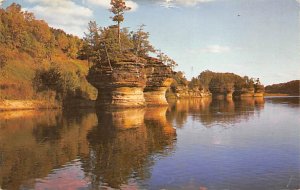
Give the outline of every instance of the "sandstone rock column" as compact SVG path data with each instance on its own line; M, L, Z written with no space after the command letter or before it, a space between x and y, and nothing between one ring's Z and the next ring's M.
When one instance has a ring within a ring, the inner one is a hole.
M254 97L263 97L264 95L265 89L263 85L257 84L254 86L255 90Z
M146 85L146 79L145 72L144 68L145 60L142 60L131 54L125 54L123 58L118 60L118 62L114 61L110 65L106 63L96 65L91 68L87 77L88 81L95 87L98 89L98 95L96 103L96 107L116 108L139 107L145 106L145 101L143 91Z
M145 66L147 78L146 88L144 90L144 95L146 102L146 104L151 106L160 105L168 105L168 103L165 96L166 96L166 92L167 90L170 86L173 81L172 76L171 78L172 72L171 68L165 65L159 60L155 58L148 58Z
M253 97L254 95L254 88L250 87L248 88L244 88L243 87L242 92L240 96L242 98Z

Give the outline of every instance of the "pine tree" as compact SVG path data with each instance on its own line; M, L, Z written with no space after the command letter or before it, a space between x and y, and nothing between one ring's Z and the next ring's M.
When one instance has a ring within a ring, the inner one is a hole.
M112 9L111 7L110 11L115 15L112 18L113 21L116 22L117 22L118 36L118 40L120 48L121 50L121 43L120 26L121 24L124 20L124 16L125 11L129 11L131 8L126 6L125 1L123 0L111 0Z

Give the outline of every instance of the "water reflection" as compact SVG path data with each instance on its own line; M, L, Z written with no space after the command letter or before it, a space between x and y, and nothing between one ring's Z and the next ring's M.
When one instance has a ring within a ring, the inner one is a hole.
M0 146L0 187L6 189L19 189L21 188L30 189L34 188L35 183L35 179L46 177L53 169L58 168L72 160L76 159L80 155L88 154L88 145L86 142L86 135L90 128L95 125L96 119L96 114L84 114L78 121L78 117L65 117L59 112L55 111L47 112L25 111L10 113L5 112L1 113ZM22 115L22 117L16 117L16 115Z
M299 117L299 99L276 98L272 99L252 98L234 101L230 100L213 100L208 98L202 99L181 100L173 103L168 107L155 107L140 109L112 110L97 110L31 111L0 112L0 189L100 189L105 188L152 189L197 189L206 187L210 189L267 189L285 188L290 180L289 188L298 189L300 180L299 167ZM274 117L274 113L280 113L280 117ZM234 125L238 127L227 127Z
M266 97L266 101L269 103L276 104L284 105L288 107L295 108L299 108L300 104L300 98L298 97L290 98L292 97Z
M150 177L150 169L157 157L168 155L174 148L176 133L172 126L166 119L166 112L167 108L150 108L148 109L134 109L110 111L99 110L95 111L80 110L75 112L67 111L61 113L57 111L49 112L24 111L18 112L8 112L0 114L1 121L0 136L0 187L6 189L18 189L22 188L27 189L46 189L44 188L57 189L97 188L105 186L118 188L129 183L129 179L145 179Z
M119 188L123 185L128 184L130 179L137 178L140 180L144 180L150 177L150 168L153 164L153 156L163 155L168 153L173 147L175 132L171 125L166 121L165 117L166 109L160 108L155 109L132 109L113 111L108 112L103 110L97 110L98 124L88 133L87 138L90 145L90 150L89 155L85 158L83 166L86 172L92 180L91 184L93 189L96 189L107 185L114 188Z
M219 125L223 126L230 125L241 122L243 120L248 120L256 114L260 115L259 114L262 109L264 109L264 98L258 97L260 98L245 98L241 100L237 100L235 101L231 99L220 100L208 98L200 99L190 99L180 100L176 102L172 102L168 114L168 119L171 121L176 121L177 127L181 128L186 122L189 116L191 116L193 120L199 121L208 128L215 125Z

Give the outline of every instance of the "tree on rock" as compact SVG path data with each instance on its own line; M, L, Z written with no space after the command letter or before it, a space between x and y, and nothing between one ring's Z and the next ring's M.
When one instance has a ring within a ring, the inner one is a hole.
M115 15L112 18L113 21L116 22L117 22L118 32L118 37L120 49L121 49L121 42L120 29L120 25L124 20L124 16L125 11L129 11L131 8L126 6L125 1L123 0L111 0L112 9L111 7L110 11Z
M178 64L172 59L167 55L160 50L155 51L157 52L157 58L161 60L159 61L162 61L165 65L169 66L173 71L177 65L178 67Z
M137 31L136 32L132 32L132 37L133 46L134 44L133 50L136 55L140 57L148 57L150 52L153 53L157 52L156 51L154 47L150 44L149 39L149 32L145 32L144 29L145 25L141 25Z

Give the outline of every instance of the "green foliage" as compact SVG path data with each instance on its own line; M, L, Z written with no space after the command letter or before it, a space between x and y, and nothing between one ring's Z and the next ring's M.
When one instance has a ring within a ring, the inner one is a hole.
M127 11L131 9L131 8L126 6L125 1L123 0L111 0L111 3L110 3L112 6L110 10L114 15L114 17L112 17L112 20L118 23L118 24L124 21L124 16L123 16L126 10Z
M162 62L163 63L168 66L173 70L174 70L177 65L178 67L178 64L172 59L160 50L157 50L157 56Z
M242 77L233 73L218 73L207 70L202 72L201 72L197 79L193 78L192 81L193 84L197 84L201 86L204 90L216 91L221 92L230 91L234 90L241 91L244 89L254 89L252 88L263 90L263 85L261 85L259 79L257 79L254 83L254 79L247 76ZM190 84L189 86L191 87L194 85Z
M122 52L120 51L118 39L117 28L113 26L106 28L101 28L97 26L96 22L91 21L88 26L88 33L85 34L83 45L80 51L80 58L87 59L95 64L108 64L108 62L114 62L118 61L118 59L122 58L124 52L130 52L133 48L133 43L130 38L130 35L127 29L123 29L120 34L122 46Z
M200 90L204 89L203 88L201 83L198 79L193 77L189 83L188 82L188 87L191 89L195 89L196 88Z
M36 89L38 92L47 91L51 90L56 92L58 96L57 98L59 99L63 98L63 99L71 97L74 97L75 95L76 90L80 88L79 78L78 74L68 71L63 71L63 69L58 66L54 66L56 65L54 64L48 69L43 69L37 70L35 76L33 80L33 85Z
M149 53L155 53L156 51L152 45L150 44L149 39L149 32L145 32L144 30L144 26L146 25L141 25L137 31L135 32L131 32L131 39L133 43L133 51L137 56L141 57L145 57L149 56Z
M29 54L33 57L40 59L51 59L54 52L56 46L66 53L68 53L68 56L72 58L77 58L77 53L80 48L80 39L71 35L67 35L66 33L61 30L56 30L49 27L47 23L42 20L36 20L33 14L26 11L22 11L21 6L15 3L13 3L5 9L0 9L0 43L11 49L18 49L19 51L23 51Z
M178 86L186 86L188 85L188 81L184 75L184 73L180 71L178 72L176 72L173 76L174 81L171 86L172 88L176 88Z
M102 40L100 44L101 51L101 58L104 60L108 59L108 58L112 60L118 61L118 58L122 58L123 57L123 53L126 52L130 51L133 47L133 44L129 37L129 34L127 30L126 29L121 30L120 37L121 42L122 46L122 51L120 51L118 44L117 31L115 27L110 27L106 28L103 28L101 31L101 38ZM106 51L107 49L108 55L106 55Z
M286 83L275 84L267 86L266 87L265 89L267 93L277 93L293 95L300 95L300 80L293 80L295 81L290 81Z
M62 30L50 28L47 23L41 20L36 20L33 14L22 10L20 5L13 3L5 9L0 9L0 86L1 94L0 99L34 99L39 98L44 94L49 94L48 91L56 91L58 96L64 97L68 96L84 98L95 98L97 92L85 79L88 69L87 61L77 60L78 54L83 45L83 40L75 36L67 34ZM42 77L50 78L54 83L50 83ZM59 80L55 81L52 77L56 76ZM33 88L33 83L35 83L35 88L37 91L36 93Z
M123 44L121 42L120 25L124 20L124 16L125 11L129 11L131 8L126 6L125 1L123 0L111 0L111 3L110 3L112 6L110 10L114 15L112 18L113 21L116 22L117 22L117 30L118 42L120 50L122 50L122 46Z

